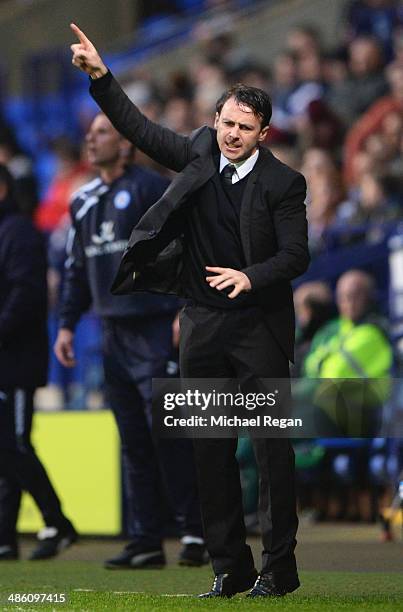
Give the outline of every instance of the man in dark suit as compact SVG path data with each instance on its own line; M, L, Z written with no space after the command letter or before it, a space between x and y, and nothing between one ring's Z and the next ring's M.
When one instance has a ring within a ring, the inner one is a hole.
M180 357L181 375L190 378L237 378L241 386L253 384L259 378L287 378L294 345L294 316L290 281L305 271L309 262L305 208L306 182L301 175L283 164L261 145L266 136L271 115L270 99L264 91L251 87L237 86L226 92L217 103L215 130L203 126L186 138L148 121L125 95L86 36L73 23L72 28L80 41L72 46L74 64L90 76L92 95L119 132L161 164L179 172L163 195L134 228L113 286L116 294L137 291L159 291L183 295L191 300L182 313ZM294 456L290 441L278 438L253 440L260 477L260 511L263 541L262 572L257 576L251 551L245 540L239 471L235 456L236 439L197 439L194 444L206 541L216 575L212 589L202 597L228 597L253 587L248 596L281 596L298 588L299 583L294 553L297 524L294 484Z
M31 431L34 414L34 393L37 388L46 384L48 364L46 254L44 241L29 219L22 214L14 180L5 166L0 163L0 562L19 558L17 523L22 491L26 490L30 493L42 515L45 526L38 534L38 544L30 555L29 560L40 560L54 557L77 540L77 534L74 527L63 511L60 500L31 442Z

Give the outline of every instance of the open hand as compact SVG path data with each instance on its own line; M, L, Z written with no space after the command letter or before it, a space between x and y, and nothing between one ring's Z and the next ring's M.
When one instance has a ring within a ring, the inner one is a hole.
M99 78L107 73L108 70L102 60L93 44L80 29L77 25L71 22L70 26L72 30L78 38L79 42L71 45L71 49L73 54L72 64L87 74L94 79Z
M247 292L251 290L251 283L247 275L240 271L228 268L206 266L206 270L215 273L215 276L206 276L206 281L209 283L210 287L220 290L233 285L234 289L227 296L232 299L238 296L242 292Z

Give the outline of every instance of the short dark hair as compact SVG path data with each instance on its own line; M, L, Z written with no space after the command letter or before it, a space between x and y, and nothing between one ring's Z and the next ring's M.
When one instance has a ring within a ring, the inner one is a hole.
M269 125L272 114L272 107L271 100L268 94L263 90L255 87L249 86L240 83L233 86L223 93L216 104L216 112L220 115L223 107L227 100L234 98L237 103L244 105L252 109L253 113L261 119L263 128Z

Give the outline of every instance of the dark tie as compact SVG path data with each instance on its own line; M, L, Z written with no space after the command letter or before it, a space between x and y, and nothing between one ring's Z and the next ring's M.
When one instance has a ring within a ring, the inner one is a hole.
M232 184L232 177L234 173L236 170L235 166L232 164L227 164L222 171L221 174L222 179L225 186L233 185Z

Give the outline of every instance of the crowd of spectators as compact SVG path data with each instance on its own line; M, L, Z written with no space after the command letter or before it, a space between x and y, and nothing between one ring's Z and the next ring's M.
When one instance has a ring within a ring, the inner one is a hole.
M264 65L242 48L226 24L218 34L213 27L209 36L205 26L199 41L199 51L186 70L172 71L165 83L156 82L146 71L134 71L126 80L126 91L148 116L185 135L201 124L213 124L216 98L230 83L241 82L260 87L270 92L273 103L273 117L267 143L281 159L304 173L308 181L308 215L310 223L311 250L315 256L339 242L333 238L338 235L344 245L361 240L375 241L383 238L384 233L372 230L374 225L396 223L402 216L403 181L402 176L403 44L403 14L397 3L390 0L371 0L351 3L339 47L330 49L325 47L317 30L307 25L292 28L287 34L284 50Z
M285 38L283 50L263 64L241 45L231 29L230 3L218 2L219 17L217 21L201 22L194 28L198 51L185 69L173 69L164 82L159 82L144 68L136 68L122 80L126 92L148 117L182 134L186 134L203 124L213 125L216 101L227 86L239 82L263 88L270 93L273 104L273 117L266 143L277 157L304 174L308 184L307 206L310 248L314 260L330 250L356 244L375 244L403 225L403 159L403 11L399 2L392 0L357 0L351 2L340 29L341 34L337 48L328 48L315 28L306 24L292 27ZM50 236L50 244L60 253L68 217L68 203L72 192L90 177L83 153L65 138L55 143L55 152L59 161L54 181L35 213L36 224ZM331 286L319 281L301 286L295 293L300 339L297 349L297 375L306 375L305 361L315 337L338 313ZM35 184L29 160L20 151L5 126L0 132L0 161L5 163L27 193L26 212L32 213ZM360 469L355 476L342 470L332 454L332 473L337 482L353 486L362 475ZM156 168L155 163L142 153L137 151L136 163ZM378 472L374 486L386 487L390 479L380 479ZM365 455L368 469L372 451L368 447ZM314 482L320 487L319 476ZM327 515L323 505L322 516ZM59 283L59 275L53 285Z

